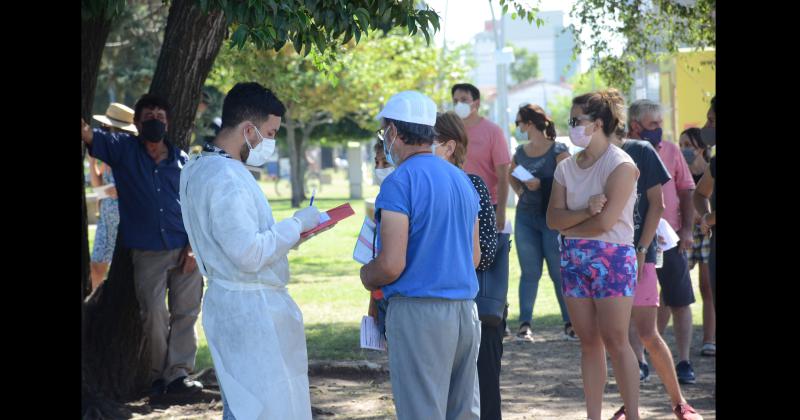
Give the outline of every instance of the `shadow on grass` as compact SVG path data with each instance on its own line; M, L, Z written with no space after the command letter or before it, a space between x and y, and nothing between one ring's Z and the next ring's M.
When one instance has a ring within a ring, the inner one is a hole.
M307 324L305 328L308 356L308 360L362 360L368 358L367 351L360 349L360 323L345 323L339 322L337 323L325 323ZM202 343L198 347L194 372L197 372L205 368L214 367L207 343Z
M556 313L557 314L550 314L542 316L534 315L532 322L532 328L535 332L537 328L563 327L563 322L560 314ZM509 318L506 322L513 333L519 326L518 314L509 314Z
M294 270L292 278L292 283L313 283L328 282L332 278L336 279L341 277L358 276L360 267L354 264L352 260L346 259L326 259L321 261L311 257L306 258L298 258L292 261L299 268Z

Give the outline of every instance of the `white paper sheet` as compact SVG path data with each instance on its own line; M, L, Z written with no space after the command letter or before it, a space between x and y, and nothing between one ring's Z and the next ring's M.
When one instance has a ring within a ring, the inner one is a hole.
M361 230L357 239L353 254L353 259L362 264L367 264L372 260L373 252L373 242L376 226L368 217L365 217Z
M663 238L661 239L666 242L662 244L659 240L659 245L663 251L671 249L675 247L680 239L676 232L672 228L666 220L662 218L659 222L656 233L658 237Z
M115 184L108 184L101 186L97 187L93 187L93 191L97 194L97 199L101 199L108 198L110 197L108 193L108 191L110 188L115 186Z
M530 172L518 164L512 172L512 176L523 182L525 182L531 180L535 178Z
M361 321L360 342L361 348L376 350L381 351L386 351L386 340L380 333L380 331L374 319L370 316L363 316Z
M513 229L512 224L510 220L507 220L503 230L500 232L498 233L511 234L513 233Z

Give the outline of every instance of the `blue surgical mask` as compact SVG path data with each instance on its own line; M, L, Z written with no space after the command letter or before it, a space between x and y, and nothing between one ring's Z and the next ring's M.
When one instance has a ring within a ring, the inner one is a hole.
M386 135L386 131L384 131L384 140L383 144L384 152L387 162L392 166L396 166L396 164L391 153L392 148L395 140L393 140L387 151L386 144L388 141L388 139Z
M697 157L693 148L683 148L681 150L685 159L686 160L688 165L691 165Z
M527 132L522 130L519 126L517 126L515 132L515 136L518 141L524 141L529 140Z
M660 127L654 130L644 130L644 129L640 132L641 138L648 141L656 148L661 142L663 133L662 129Z

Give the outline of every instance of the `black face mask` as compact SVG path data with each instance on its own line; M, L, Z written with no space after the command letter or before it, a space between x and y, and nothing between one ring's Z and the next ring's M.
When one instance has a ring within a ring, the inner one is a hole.
M154 143L158 143L164 139L166 132L166 125L158 119L152 119L141 123L141 130L139 135L143 140Z

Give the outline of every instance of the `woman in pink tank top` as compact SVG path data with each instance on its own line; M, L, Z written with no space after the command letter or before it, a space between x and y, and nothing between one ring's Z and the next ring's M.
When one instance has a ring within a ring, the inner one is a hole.
M624 406L612 419L638 420L639 372L637 360L628 340L628 331L636 281L637 263L633 240L633 211L636 199L636 183L639 173L631 157L618 147L610 143L610 138L622 119L615 101L619 98L614 90L586 94L573 99L569 122L571 142L585 149L560 163L556 169L547 215L548 226L560 232L563 237L561 244L561 262L562 290L573 326L580 340L582 354L581 365L588 418L601 420L602 399L607 373L605 353L608 350Z

